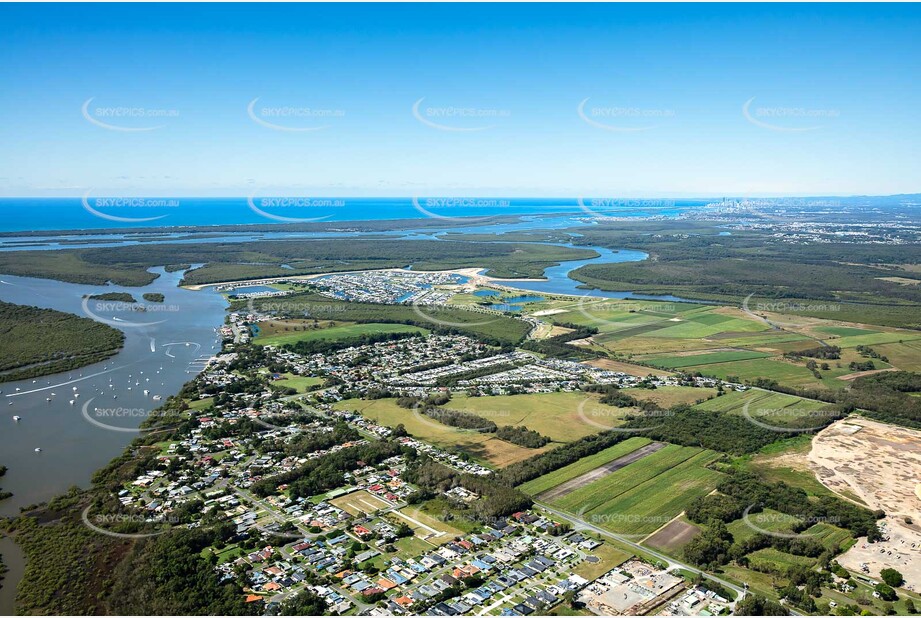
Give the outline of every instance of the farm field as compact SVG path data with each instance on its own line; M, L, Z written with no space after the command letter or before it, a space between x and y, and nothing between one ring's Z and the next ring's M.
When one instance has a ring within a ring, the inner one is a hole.
M387 333L399 333L412 332L425 333L429 331L419 327L401 324L367 323L359 323L357 324L347 324L325 328L281 333L265 336L261 334L253 340L255 344L279 346L300 341L327 340L346 339L368 334Z
M683 511L692 501L712 491L723 474L705 467L722 456L718 453L698 448L667 445L659 451L574 491L555 503L559 507L574 513L578 513L601 526L623 534L650 534Z
M701 305L690 303L679 303L641 300L613 299L602 299L586 297L577 301L550 301L546 303L550 308L565 311L547 316L555 322L571 323L598 328L600 333L612 333L641 326L661 323L663 327L674 323L668 321L678 316L701 311Z
M661 386L654 389L636 388L623 389L624 393L642 401L652 400L662 408L667 409L680 404L694 404L698 401L705 400L716 395L717 391L715 388L703 387L673 386Z
M700 531L699 527L681 517L670 522L662 528L642 541L643 544L652 548L674 556L678 556L685 545Z
M620 417L628 413L631 409L620 409L598 403L599 395L580 392L556 392L548 393L475 397L455 396L442 407L476 414L494 422L500 426L524 426L550 438L555 442L569 442L620 424Z
M774 425L782 427L813 427L825 424L835 411L830 404L789 395L753 389L742 392L730 392L697 405L697 409L748 416L767 425Z
M842 348L855 347L859 345L875 345L887 343L910 341L916 341L921 339L921 334L914 331L901 330L893 332L882 332L860 335L853 335L830 341L834 344Z
M889 359L889 363L901 370L906 371L921 371L921 340L911 340L900 343L890 343L879 345L874 345L873 349Z
M653 368L605 358L600 358L587 361L583 364L585 364L612 371L616 371L639 377L645 377L649 375L662 376L672 375L672 372L665 371L660 369Z
M644 358L644 361L666 369L677 369L696 365L715 364L769 357L769 353L745 350L727 350L725 351L675 356L652 356Z
M836 552L840 548L846 547L853 543L854 539L849 531L828 523L820 522L814 525L803 532L804 535L808 535L813 538L822 542L825 547L831 549Z
M659 450L666 445L661 442L652 442L619 457L553 487L537 496L541 500L547 502L559 502L571 493L591 484Z
M613 446L542 476L523 484L518 488L527 493L533 495L539 494L560 484L634 451L639 448L650 443L650 439L644 437L634 436Z
M411 435L445 449L463 451L480 462L497 467L503 467L545 451L552 447L548 446L538 449L531 449L515 445L496 438L492 434L460 429L444 425L433 419L415 414L410 410L398 406L395 399L379 399L374 401L356 400L347 400L336 403L334 407L338 409L357 410L368 419L392 428L402 423Z
M772 379L789 386L817 386L825 380L816 380L812 373L804 365L796 364L792 362L767 358L737 361L732 363L720 363L712 365L693 365L682 368L686 371L696 372L717 377L723 379L727 379L731 376L736 377L742 381L751 381L761 378Z

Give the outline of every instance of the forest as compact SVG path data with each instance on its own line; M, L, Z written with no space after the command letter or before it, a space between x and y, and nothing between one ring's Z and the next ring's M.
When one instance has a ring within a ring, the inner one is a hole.
M0 382L24 379L70 370L107 359L117 353L123 345L124 336L121 331L91 319L55 310L14 304L0 301L0 335L4 344L0 347Z

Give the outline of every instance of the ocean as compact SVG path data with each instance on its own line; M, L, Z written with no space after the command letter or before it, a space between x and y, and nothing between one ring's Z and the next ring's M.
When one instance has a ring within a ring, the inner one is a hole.
M706 200L583 198L537 199L529 198L377 198L283 197L258 196L227 198L144 197L123 198L86 196L73 198L0 198L0 232L16 232L62 230L103 230L115 228L135 228L323 222L335 222L433 218L446 221L457 219L510 215L538 215L560 213L587 216L606 216L629 217L672 216L704 206Z

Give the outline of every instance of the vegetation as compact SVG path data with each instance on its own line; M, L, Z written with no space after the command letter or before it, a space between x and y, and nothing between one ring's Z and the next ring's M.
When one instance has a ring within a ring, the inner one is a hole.
M366 464L375 464L390 457L403 453L408 450L395 442L385 441L378 441L359 446L355 446L309 461L297 469L263 479L253 485L251 489L256 495L264 497L275 493L279 485L288 484L290 495L300 497L310 497L330 490L345 484L344 472L356 469Z
M517 486L575 462L585 457L602 451L628 438L627 434L611 432L594 434L506 467L497 474L502 481L512 486Z
M496 436L501 439L528 448L540 448L550 442L550 439L535 431L531 430L524 426L512 426L509 425L500 427L496 431Z
M432 460L426 456L421 456L408 467L405 477L408 481L423 488L425 494L418 499L430 498L459 486L478 495L479 499L471 503L455 509L455 516L481 522L488 522L531 507L531 499L520 491L506 484L496 475L485 477L460 473Z
M478 243L443 241L354 238L346 242L336 239L255 241L234 243L148 243L98 248L83 248L52 251L11 251L0 254L0 272L14 275L56 279L70 282L102 285L108 282L126 286L145 286L157 277L149 268L166 264L206 264L186 273L184 283L188 285L328 272L401 267L411 264L417 270L436 270L465 267L481 267L490 269L489 274L501 277L540 277L544 269L563 260L585 259L596 255L595 251L550 245L522 243Z
M3 344L0 348L0 382L24 379L70 370L107 359L117 353L123 344L124 336L119 330L90 319L54 310L13 304L0 301L0 335L3 339Z
M579 229L582 235L572 241L578 245L596 245L645 251L655 256L653 260L585 265L570 275L583 283L605 290L668 294L738 305L751 294L750 303L773 304L777 311L865 323L914 328L921 327L918 316L921 293L919 286L902 285L885 279L892 276L893 264L916 264L921 262L921 248L917 245L878 245L846 243L794 243L772 238L768 232L750 231L720 237L717 225L704 223L691 234L685 222L657 221L598 225Z
M165 299L165 295L161 293L148 292L142 294L143 299L149 302L162 303Z
M325 600L310 589L305 589L294 596L289 598L281 605L280 614L287 616L323 616L327 609L327 604Z
M881 536L876 521L884 513L874 512L832 495L810 497L803 489L792 487L784 483L767 483L752 473L735 471L717 485L718 493L701 497L688 507L686 512L689 519L712 528L718 523L720 532L728 524L748 513L759 513L765 508L791 516L789 523L791 532L798 533L810 528L817 522L832 522L834 526L848 530L854 537L867 536L870 541L880 540ZM721 539L703 534L693 548L695 563L701 565L725 564L730 558L737 559L765 547L773 547L787 553L817 556L826 549L817 538L792 539L758 534L742 541L729 551L723 547ZM718 556L723 562L713 562Z
M841 391L815 391L785 386L773 380L758 380L754 382L755 386L780 392L838 404L843 414L859 409L869 416L878 420L914 428L921 428L921 398L910 395L921 391L921 372L894 371L874 374L857 378L851 384L850 389Z
M136 303L136 300L132 294L124 292L109 292L98 294L90 295L87 297L91 300L110 301L114 301L126 303Z
M298 354L306 356L314 354L329 354L343 349L384 342L407 339L419 336L419 332L415 329L407 331L375 332L352 337L333 339L317 339L301 340L294 343L284 344L284 348Z
M12 496L12 492L4 491L0 487L0 500L6 499ZM7 467L4 465L0 465L0 477L3 477L7 471ZM2 560L0 560L0 565L2 565Z
M531 495L536 495L552 488L632 452L651 441L647 438L635 436L599 452L582 458L575 462L520 485L520 489Z

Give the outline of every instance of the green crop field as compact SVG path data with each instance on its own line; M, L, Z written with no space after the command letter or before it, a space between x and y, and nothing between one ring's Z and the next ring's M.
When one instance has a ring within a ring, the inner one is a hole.
M839 337L845 337L877 333L878 331L864 329L851 327L837 326L822 326L815 328L815 330L822 333Z
M635 436L604 450L589 456L521 485L519 489L531 495L537 495L560 484L634 451L652 441L647 438Z
M707 468L708 464L720 458L721 454L711 451L699 449L695 455L626 491L620 491L620 487L608 490L613 497L586 515L591 519L600 520L600 525L618 533L644 535L653 532L681 513L696 500L710 493L716 486L723 474ZM622 470L645 465L642 459Z
M570 493L555 503L560 507L572 511L583 510L587 512L600 506L612 497L636 487L669 469L689 459L700 452L699 448L668 445L660 450L630 465Z
M349 324L327 328L278 333L270 336L259 336L254 339L254 343L261 345L270 345L279 346L300 341L345 339L367 334L415 332L422 333L429 332L422 328L414 326L401 324L369 323L361 323L359 324Z
M601 526L622 534L649 534L676 516L695 500L713 490L722 474L705 467L722 456L718 453L693 447L668 446L604 477L574 491L554 503L558 506L573 513L578 513Z
M859 345L874 345L888 343L907 341L912 341L921 339L921 334L908 331L901 331L899 332L881 332L862 335L856 335L843 337L834 341L834 345L844 348L855 347Z
M737 351L724 351L700 354L677 356L647 357L645 361L656 366L669 369L682 368L691 366L715 364L769 357L768 353L744 350Z
M801 533L822 542L825 547L831 549L836 552L843 546L850 546L854 539L849 531L838 527L828 523L819 522Z
M735 376L744 381L760 378L774 379L783 384L794 386L815 386L818 381L805 366L790 362L765 358L742 360L729 363L721 363L709 365L693 365L682 368L692 372L698 371L705 375L710 375L725 379L731 376Z
M747 411L748 416L769 425L809 427L823 425L832 411L832 407L825 403L784 394L755 390L749 390L744 392L732 392L696 405L698 409L742 415Z

